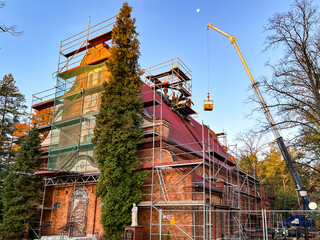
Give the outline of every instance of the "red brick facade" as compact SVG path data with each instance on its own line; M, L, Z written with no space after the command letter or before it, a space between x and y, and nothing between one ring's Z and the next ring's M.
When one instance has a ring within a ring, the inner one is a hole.
M158 74L146 76L142 88L141 99L144 103L143 122L144 139L138 150L141 168L149 171L149 176L142 187L143 199L137 204L139 208L138 222L144 229L144 239L158 239L160 232L163 237L169 232L172 239L195 239L220 238L238 231L238 227L235 223L237 217L234 211L245 210L258 210L264 207L264 195L258 181L238 168L235 160L219 142L216 134L206 126L198 123L190 115L196 113L191 108L191 85L192 73L179 59L165 64L170 69ZM95 122L95 115L99 109L101 101L102 83L108 80L109 75L103 62L109 57L109 46L106 42L111 40L111 31L90 39L86 35L82 42L89 42L86 48L81 44L74 49L68 53L60 49L61 59L57 83L57 92L54 99L48 100L46 104L36 103L33 108L39 110L54 106L55 112L53 116L51 133L44 141L43 148L45 161L43 165L44 169L37 174L44 176L44 203L41 207L41 225L51 222L51 226L43 231L42 235L59 235L62 227L71 222L74 217L81 218L81 224L74 226L74 231L78 231L78 236L102 236L103 230L100 221L100 200L94 195L94 188L97 182L98 165L94 160L94 146L91 141ZM260 220L253 214L249 220L257 226ZM75 192L82 188L86 197L76 196ZM72 37L67 39L70 45L74 45ZM163 215L159 219L160 209ZM75 34L75 38L82 38Z
M243 186L238 194L232 193L232 186L239 186L236 168L228 169L228 165L218 161L210 167L203 167L201 155L188 152L179 147L169 143L170 131L168 121L157 121L158 130L163 135L161 145L159 137L154 143L152 137L145 138L144 142L139 148L139 154L142 168L149 169L149 176L142 189L144 199L138 204L139 208L138 219L139 225L144 226L144 239L150 239L150 221L152 224L151 239L156 239L159 232L159 215L158 210L162 209L163 215L173 214L175 218L175 225L170 225L170 221L166 218L162 218L162 233L164 237L169 230L171 236L177 236L173 239L191 239L186 236L203 236L203 226L204 215L208 222L210 214L212 220L211 235L216 238L222 237L228 225L231 233L237 230L233 222L235 214L221 211L226 210L251 210L261 209L263 202L263 191L255 194L252 177L241 172L243 176L252 180L247 184L239 183ZM75 188L84 185L80 181L75 184L63 184L47 187L45 197L42 224L52 221L51 227L45 230L44 235L57 235L61 232L60 228L68 222L68 215L70 206L71 196ZM85 236L91 235L100 236L104 233L100 222L100 201L94 194L95 183L88 183L85 187L89 195ZM161 169L162 180L168 189L177 183L167 195L168 199L163 196L155 203L151 213L150 201L159 198L163 193L158 175L152 168L153 164L165 164L169 166ZM207 176L216 175L216 181L203 180L203 168ZM201 163L198 167L185 165L192 162ZM181 167L170 166L168 165L182 162ZM207 235L210 227L206 227ZM210 207L203 208L205 204ZM231 166L235 164L230 162ZM146 117L145 121L149 121ZM205 187L205 195L203 191Z

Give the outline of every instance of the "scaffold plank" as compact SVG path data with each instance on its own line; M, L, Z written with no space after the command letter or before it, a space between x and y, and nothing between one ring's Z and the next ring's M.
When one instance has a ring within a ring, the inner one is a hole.
M156 99L152 100L154 99L143 102L144 106L144 108L150 107L151 106L158 105L161 103Z
M144 138L154 137L155 136L156 137L161 135L157 132L144 132L143 135Z
M177 76L180 80L184 81L188 81L191 79L178 67L180 66L175 66L170 70L154 75L149 75L145 77L152 82L156 82L154 83L158 84L162 82L159 79L173 74Z
M158 207L163 206L203 206L207 204L203 201L199 200L192 200L190 201L159 201L153 204L149 201L140 201L138 204L139 207L147 207L154 206Z
M52 208L51 207L47 207L42 205L35 205L34 208L39 210L43 209L44 210L52 210Z
M113 31L109 31L109 32L100 35L100 36L93 38L89 40L87 45L75 50L65 54L64 53L60 53L67 58L74 55L75 53L79 53L93 47L97 45L105 42L111 40L112 32Z
M41 126L36 126L37 130L38 128L39 133L46 132L46 131L50 131L51 129L51 123L47 123L49 124L39 125Z
M159 163L155 163L154 167L166 168L167 167L188 167L197 165L203 163L203 162L202 158L201 160L193 160L179 161L173 162ZM141 164L141 169L152 169L153 167L153 165L151 164L143 164L142 166Z
M54 98L52 99L48 99L50 100L45 101L32 105L32 108L39 111L49 108L54 106Z
M162 82L158 79L161 78L165 77L171 75L172 75L172 71L170 70L165 72L164 72L154 75L149 75L145 77L152 82L155 82L153 83L158 84Z
M44 176L56 177L57 176L65 176L70 175L75 173L71 171L59 170L39 170L34 173L35 175Z
M197 174L195 174L195 177L196 187L201 188L203 188L203 181L205 182L204 185L205 185L205 189L208 190L211 188L212 192L220 193L221 194L223 193L222 189L219 188L215 186L210 182L206 180L202 179L204 178Z

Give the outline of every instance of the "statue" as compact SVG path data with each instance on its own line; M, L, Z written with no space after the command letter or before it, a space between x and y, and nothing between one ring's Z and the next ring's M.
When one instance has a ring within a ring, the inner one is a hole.
M133 203L132 214L132 225L130 226L138 226L138 208L135 203Z

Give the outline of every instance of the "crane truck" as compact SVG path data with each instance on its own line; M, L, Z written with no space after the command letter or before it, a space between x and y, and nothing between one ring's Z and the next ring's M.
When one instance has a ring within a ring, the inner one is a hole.
M223 35L228 38L235 48L248 75L250 79L252 84L252 88L253 88L260 104L269 123L274 135L276 139L277 144L280 150L284 160L289 170L295 184L296 192L297 190L302 197L304 206L310 211L309 205L310 201L307 195L307 192L294 165L291 157L285 144L283 139L280 134L277 126L274 121L267 105L258 87L258 85L255 81L244 59L243 55L242 55L236 42L236 37L231 36L218 28L209 23L208 22L207 29L208 31L210 27ZM301 194L302 192L305 194Z

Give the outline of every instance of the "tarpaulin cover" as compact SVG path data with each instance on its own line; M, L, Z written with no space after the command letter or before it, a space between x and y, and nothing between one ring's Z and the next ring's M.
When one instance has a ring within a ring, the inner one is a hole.
M88 194L87 190L83 187L79 187L74 190L70 200L69 213L69 222L72 222L73 224L72 232L72 236L79 237L85 236L86 234L87 219L88 207Z
M72 236L78 237L82 237L86 235L87 215L88 200L80 199L71 199L70 206L71 207L70 212L70 216L69 221L73 223Z

